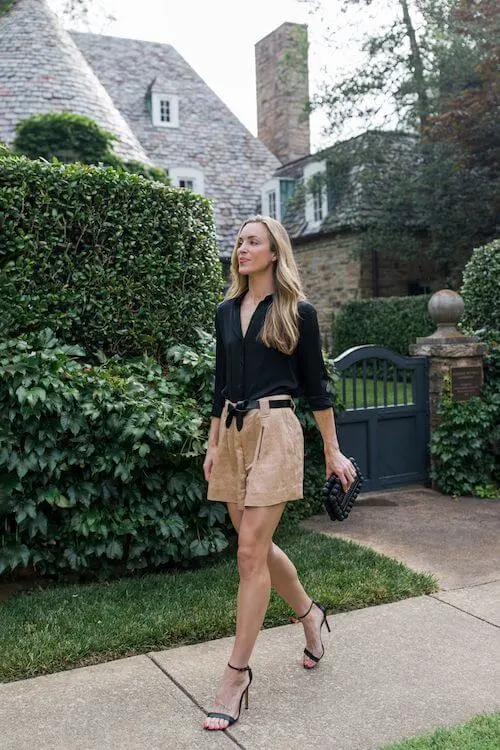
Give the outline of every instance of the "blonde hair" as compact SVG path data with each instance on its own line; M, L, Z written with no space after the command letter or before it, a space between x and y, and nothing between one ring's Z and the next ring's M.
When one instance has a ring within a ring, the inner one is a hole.
M226 295L226 299L231 299L240 295L248 289L248 277L239 273L237 250L241 233L245 226L250 223L261 223L266 227L270 241L271 252L276 253L276 260L273 265L274 291L273 303L268 308L262 329L259 335L263 343L268 347L272 347L283 353L290 355L294 352L299 339L298 310L299 301L305 299L300 280L289 237L283 225L277 220L266 216L256 215L246 219L239 230L231 258L231 283Z

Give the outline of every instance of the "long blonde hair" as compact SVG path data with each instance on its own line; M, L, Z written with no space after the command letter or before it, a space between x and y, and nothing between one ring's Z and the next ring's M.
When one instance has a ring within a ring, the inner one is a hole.
M237 250L242 229L249 223L261 223L266 227L270 240L271 250L277 256L273 266L274 292L273 302L268 308L263 326L259 335L263 343L268 347L272 347L285 354L292 354L296 347L299 339L298 312L298 301L305 299L300 280L289 237L283 225L277 220L266 216L256 215L246 219L239 230L231 258L231 283L225 298L230 299L237 297L248 289L248 277L239 273Z

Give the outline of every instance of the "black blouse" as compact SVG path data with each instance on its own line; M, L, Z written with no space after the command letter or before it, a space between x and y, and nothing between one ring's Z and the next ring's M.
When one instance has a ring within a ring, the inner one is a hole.
M332 400L329 392L327 374L322 354L316 310L308 301L300 301L298 305L299 317L299 341L293 355L286 355L273 348L267 348L258 337L263 325L266 313L272 302L273 294L268 295L261 301L252 315L245 337L242 333L240 313L241 302L246 292L237 297L224 301L218 306L216 316L216 369L212 416L220 417L226 399L232 402L281 394L293 396L305 396L312 411L323 410L332 407Z

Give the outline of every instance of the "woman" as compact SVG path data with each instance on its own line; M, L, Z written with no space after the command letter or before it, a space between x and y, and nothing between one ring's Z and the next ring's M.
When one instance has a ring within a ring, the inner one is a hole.
M325 608L307 595L290 560L272 539L287 502L302 498L303 462L303 437L300 424L294 413L292 397L301 393L307 398L323 438L327 477L335 472L346 489L355 477L353 464L340 452L322 355L316 311L304 298L289 238L283 226L273 218L256 216L246 220L239 231L231 262L232 284L216 315L216 372L212 416L204 468L205 479L209 482L208 499L226 502L232 522L238 534L238 555L239 583L235 642L215 700L214 711L209 713L203 725L205 729L223 730L238 720L243 699L248 708L248 690L253 677L248 663L268 606L271 586L287 601L303 624L306 642L302 666L308 669L316 667L324 652L321 636L322 624L327 624Z

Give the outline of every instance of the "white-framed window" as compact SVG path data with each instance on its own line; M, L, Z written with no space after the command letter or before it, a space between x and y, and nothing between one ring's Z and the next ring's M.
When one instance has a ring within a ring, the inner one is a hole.
M153 93L152 96L152 121L154 126L163 127L179 127L179 99L178 95Z
M280 219L279 210L279 203L277 199L279 192L279 178L272 178L264 183L261 188L261 210L262 214L271 216L273 218Z
M267 192L267 213L271 218L278 219L276 212L277 208L276 193L275 189Z
M204 180L204 176L202 171L196 168L179 166L181 167L170 167L168 170L172 186L187 189L203 196L205 191Z
M324 189L322 185L317 185L312 189L313 205L313 218L315 223L323 221L323 189Z
M305 211L307 224L314 228L319 226L327 214L326 164L326 161L311 162L305 165L303 175L306 192Z

